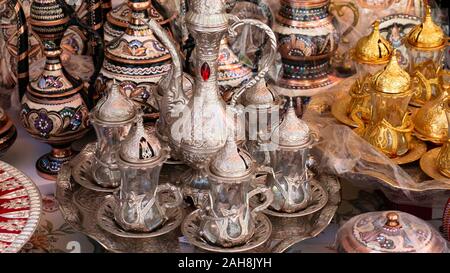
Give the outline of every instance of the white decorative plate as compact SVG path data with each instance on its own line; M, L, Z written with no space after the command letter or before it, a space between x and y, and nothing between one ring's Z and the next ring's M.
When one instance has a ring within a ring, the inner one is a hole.
M0 161L0 253L14 253L19 251L29 240L38 226L41 213L41 196L35 184L26 176L21 172L12 166L4 162Z

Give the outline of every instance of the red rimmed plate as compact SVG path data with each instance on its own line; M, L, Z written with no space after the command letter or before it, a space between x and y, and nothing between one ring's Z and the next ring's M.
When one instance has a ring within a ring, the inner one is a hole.
M0 161L0 253L14 253L19 251L29 240L38 226L41 213L41 196L35 184L26 176L23 173L7 163Z

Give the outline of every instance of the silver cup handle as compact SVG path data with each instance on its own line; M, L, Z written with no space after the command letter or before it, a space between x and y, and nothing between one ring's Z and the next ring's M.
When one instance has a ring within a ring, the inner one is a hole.
M183 197L181 192L179 188L171 184L167 183L159 185L158 185L156 194L159 195L160 192L166 191L172 193L175 198L176 199L172 202L161 203L158 198L158 201L160 205L164 210L169 208L173 208L177 207L181 205L183 201Z
M257 187L248 193L248 198L247 196L248 203L252 197L258 194L262 194L266 197L264 203L254 208L251 213L253 218L255 218L257 214L258 213L264 210L270 206L273 201L273 194L272 190L266 187Z

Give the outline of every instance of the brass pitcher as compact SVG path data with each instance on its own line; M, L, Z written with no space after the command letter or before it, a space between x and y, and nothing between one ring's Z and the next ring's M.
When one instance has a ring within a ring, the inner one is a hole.
M374 146L391 158L399 157L406 154L410 148L410 144L414 125L412 122L411 115L407 108L413 93L410 87L411 83L411 79L408 73L401 68L396 57L396 51L394 50L389 63L384 69L373 76L371 82L371 108L358 107L352 114L352 118L358 123L357 133ZM371 118L367 126L360 117L360 114L370 114Z

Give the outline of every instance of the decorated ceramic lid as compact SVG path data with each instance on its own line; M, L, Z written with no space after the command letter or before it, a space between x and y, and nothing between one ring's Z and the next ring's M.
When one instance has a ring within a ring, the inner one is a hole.
M127 2L119 4L119 5L111 10L107 15L107 21L114 26L125 29L128 25L129 20L131 16L131 10ZM145 1L146 7L149 17L155 20L159 23L164 23L165 19L153 6L149 1Z
M223 148L219 152L215 158L211 163L209 167L209 173L217 177L226 179L228 178L235 183L240 181L236 181L236 178L246 178L253 173L254 167L254 161L250 154L246 151L238 147L233 139L229 138Z
M145 10L150 3L147 0L142 2L135 0L128 2L131 14L129 18L129 23L123 34L110 42L105 49L105 61L102 68L107 70L114 74L128 75L136 77L143 77L150 76L152 77L165 75L170 68L171 57L167 48L157 39L152 31L145 21L148 17Z
M118 86L114 80L111 86L109 92L106 97L99 101L93 111L93 115L94 120L102 123L111 124L118 124L130 122L131 120L135 118L136 114L135 104L125 95L120 91Z
M293 102L290 97L289 106L285 114L283 119L279 125L275 128L272 134L272 139L278 146L282 150L295 150L303 148L312 143L313 139L309 128L307 124L302 120L297 117L293 106Z
M161 164L169 157L169 150L167 147L163 147L155 134L155 131L150 131L144 127L142 113L139 112L136 124L131 129L127 137L123 141L120 146L119 157L122 166L129 164L136 166L150 168Z
M416 26L411 30L407 36L407 44L415 48L423 50L433 50L443 48L446 44L446 38L444 33L441 27L434 23L431 16L431 9L428 5L426 8L426 14L424 18L422 23Z
M341 227L337 234L338 251L349 253L439 253L448 252L446 242L436 230L424 221L410 214L398 211L385 211L383 212L372 212L366 213L353 217Z
M281 101L276 91L272 88L267 86L266 82L263 78L255 85L244 93L243 100L244 105L249 106L255 105L258 108L268 108L274 105L280 105Z
M374 89L378 92L386 93L391 94L398 94L408 92L410 92L410 85L411 79L409 73L402 69L399 64L397 58L397 52L395 49L392 54L389 62L385 68L374 75L372 79L372 85Z
M218 62L218 77L219 85L224 86L238 87L243 81L249 79L252 75L252 70L248 67L242 64L239 59L230 48L228 44L228 40L224 37L221 41Z
M357 43L355 47L355 58L358 62L362 63L371 64L384 64L389 62L390 56L393 50L392 45L385 38L380 35L379 27L380 23L379 21L375 21L372 32L367 36L361 38Z

